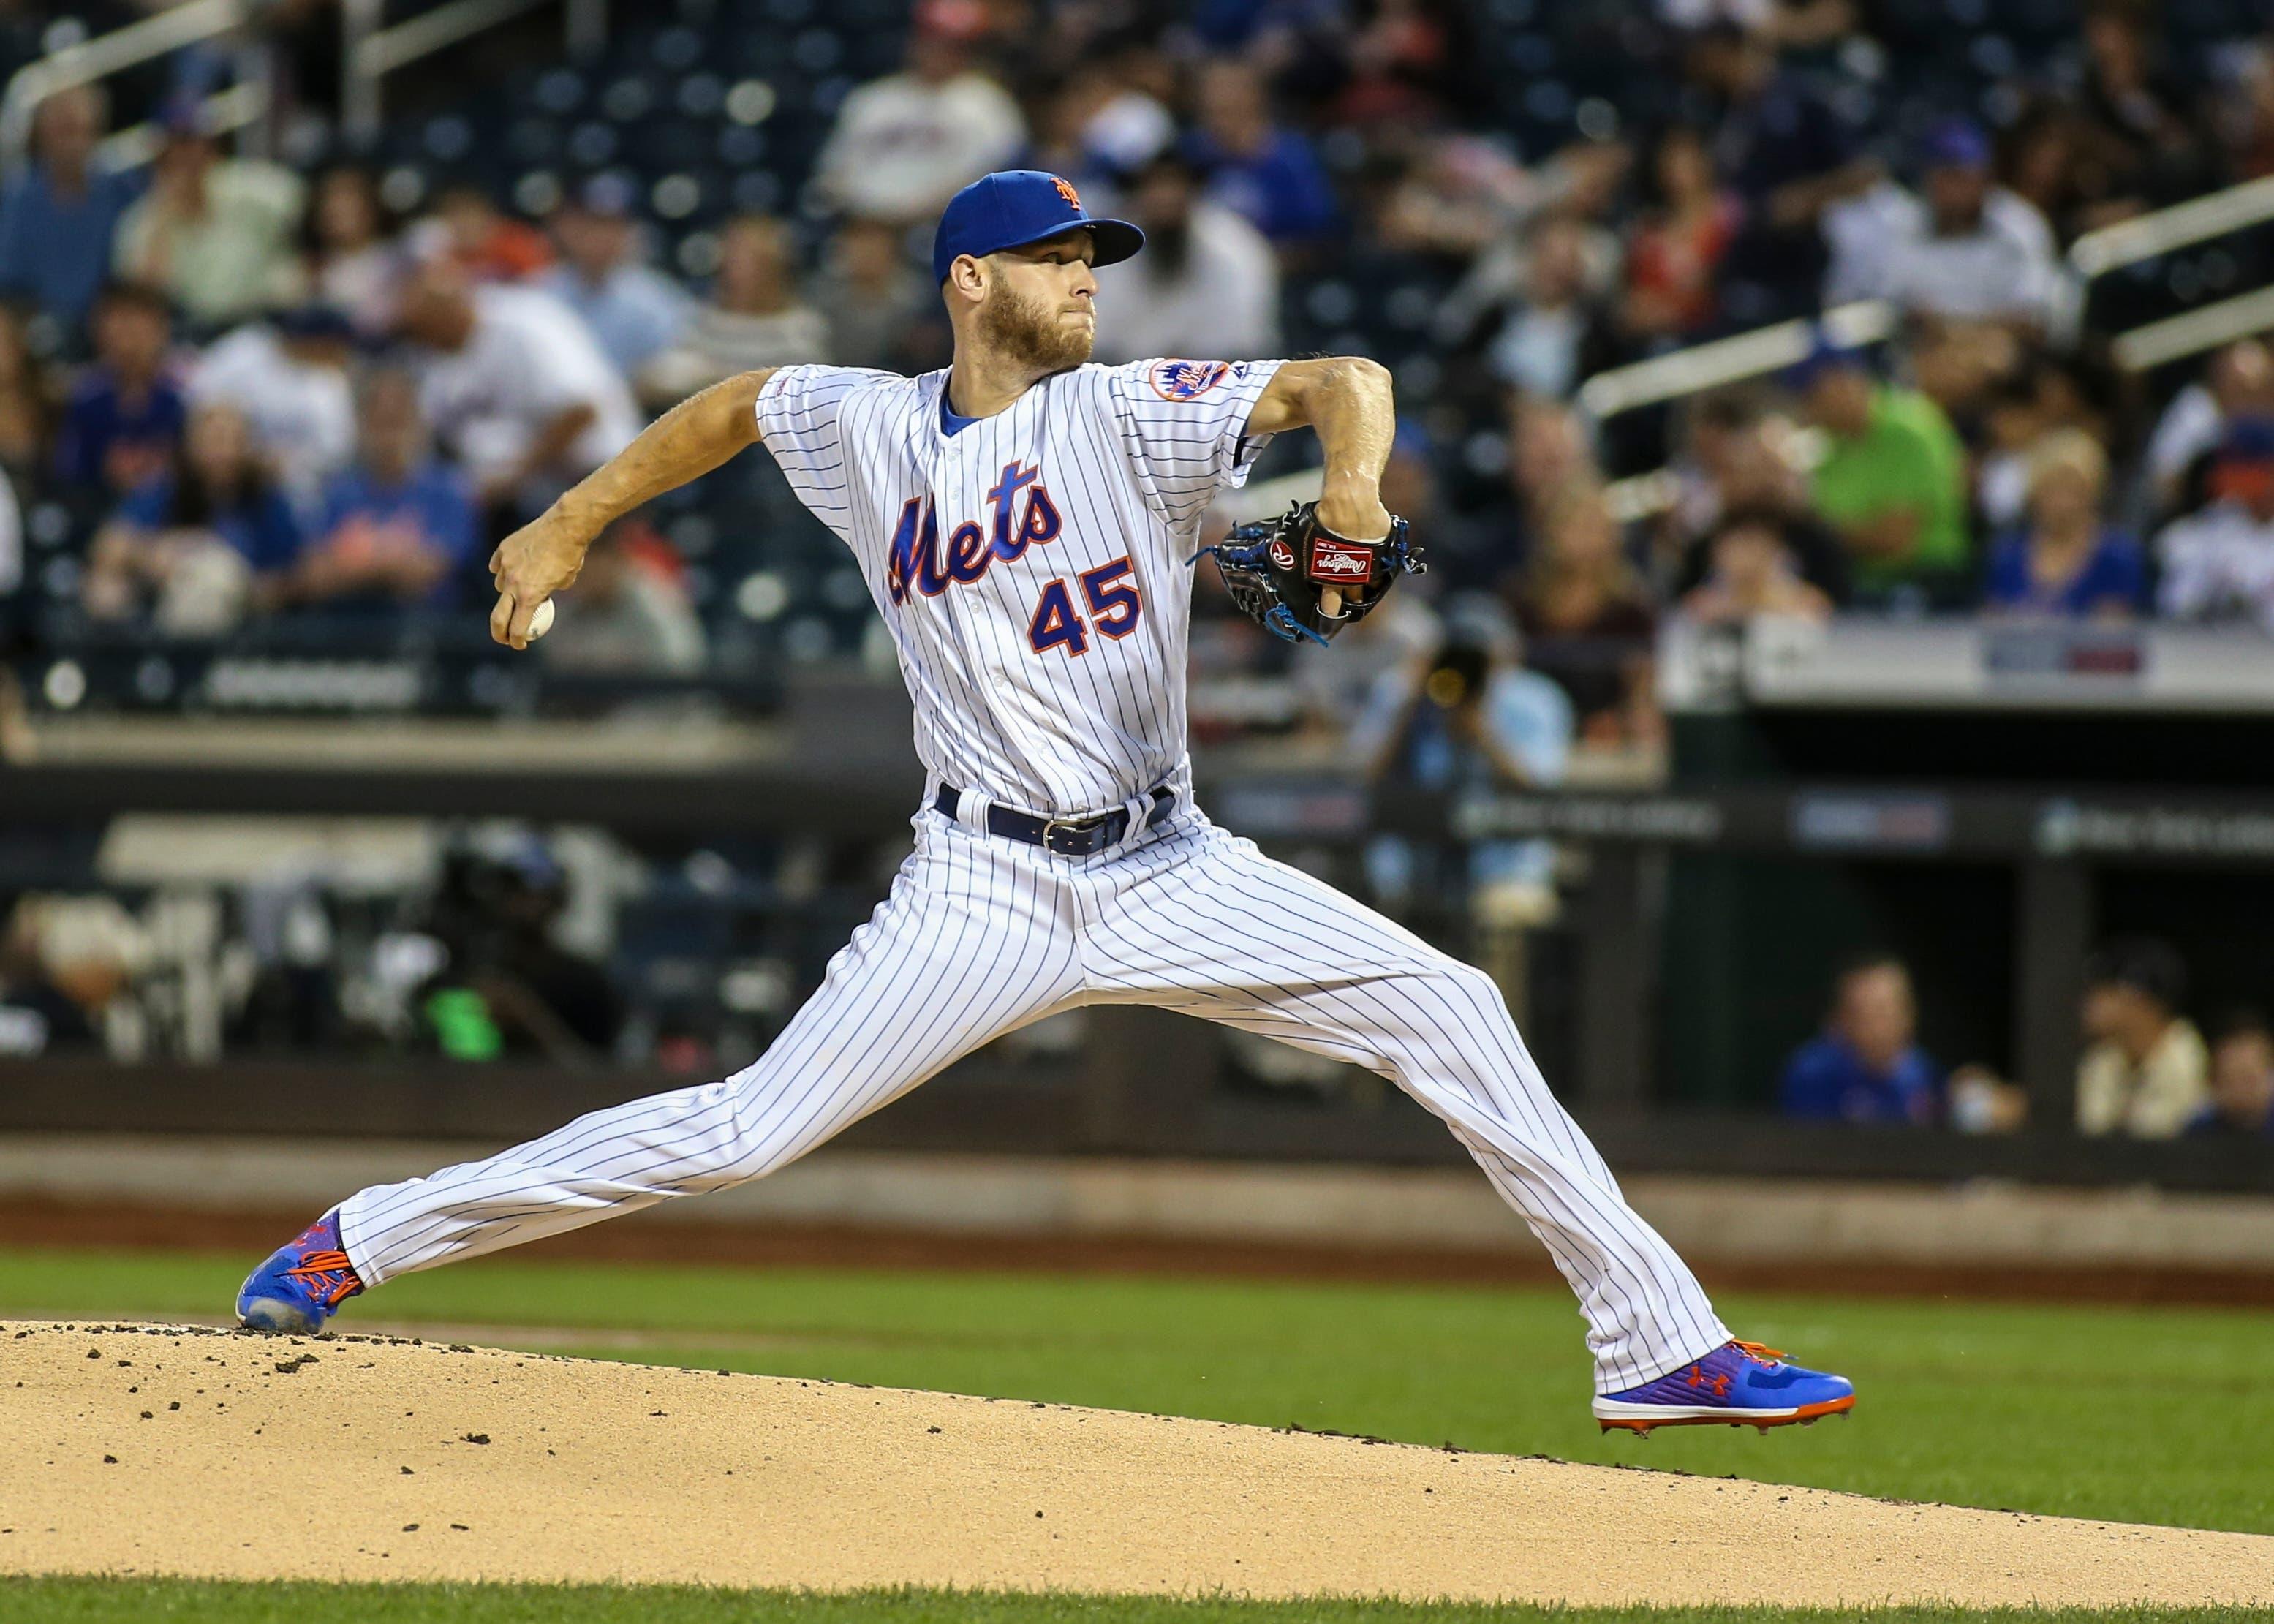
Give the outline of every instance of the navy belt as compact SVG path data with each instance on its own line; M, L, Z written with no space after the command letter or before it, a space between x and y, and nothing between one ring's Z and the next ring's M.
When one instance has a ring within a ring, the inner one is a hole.
M1126 807L1088 818L1044 818L990 802L987 812L987 830L990 834L1043 846L1058 855L1092 856L1118 844L1129 831L1130 814ZM1176 802L1176 792L1164 784L1150 791L1150 804L1144 809L1140 828L1148 827ZM954 823L962 791L942 783L933 804L936 810Z

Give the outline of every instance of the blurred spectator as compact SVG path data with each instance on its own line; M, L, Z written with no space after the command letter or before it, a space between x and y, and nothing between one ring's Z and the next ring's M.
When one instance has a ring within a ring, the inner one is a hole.
M1238 59L1218 58L1202 66L1194 99L1198 126L1186 141L1187 154L1208 179L1208 198L1245 218L1278 248L1300 248L1321 244L1341 224L1341 213L1329 178L1306 138L1274 122L1270 89L1253 66Z
M826 326L825 357L835 365L915 372L928 368L909 363L909 335L929 316L942 321L938 289L926 286L925 275L901 254L900 234L886 222L855 216L840 222L825 251L823 270L809 287L809 300L824 315ZM754 268L763 264L763 244L754 240L743 248ZM784 244L775 251L786 259L788 247ZM748 281L761 285L764 278L753 275ZM722 253L721 277L727 274Z
M24 547L20 507L11 482L4 471L0 471L0 670L4 670L14 643L15 598L24 582ZM13 718L9 710L16 696L12 689L0 684L0 733L4 733ZM0 760L6 760L5 741L0 741Z
M1491 372L1502 382L1526 394L1560 400L1570 396L1586 377L1615 359L1607 310L1598 296L1590 273L1587 226L1571 215L1552 214L1539 223L1532 232L1520 294L1504 311L1499 331L1490 339L1487 353Z
M352 330L343 313L309 304L282 312L271 321L250 323L222 337L207 350L188 374L188 394L192 405L213 400L231 403L250 423L257 448L292 499L305 508L312 507L328 479L348 464L355 442L355 412L348 367L353 354Z
M1974 496L1977 516L1994 532L2022 524L2028 513L2032 452L2050 428L2037 368L2026 366L1999 381L1990 392L1982 414L1984 440L1974 463Z
M638 228L633 217L631 186L618 177L596 177L553 215L553 230L562 260L537 281L577 314L621 375L629 380L677 342L687 322L687 300L678 284L640 260Z
M1466 8L1448 0L1374 0L1360 8L1343 52L1348 77L1327 110L1328 122L1339 126L1432 125L1453 117L1469 117L1489 111L1489 89L1481 83L1482 64Z
M480 503L502 524L508 508L531 514L630 441L639 423L629 390L571 311L541 289L494 284L469 287L464 274L443 259L422 264L406 288L403 313L403 334L426 352L421 372L421 408L439 440L472 474Z
M83 586L84 606L96 619L120 620L149 606L161 630L176 636L211 636L233 628L250 609L271 605L300 547L300 531L289 503L268 479L256 455L246 420L232 405L214 400L190 413L179 473L162 476L131 496L94 539Z
M433 214L412 226L405 239L410 258L420 265L440 259L455 266L472 282L525 282L537 277L553 263L551 245L542 231L504 213L484 187L470 182L447 186L438 196Z
M115 233L135 193L129 177L96 169L94 156L108 116L105 100L98 86L84 86L59 92L40 103L34 123L30 163L10 177L0 192L0 293L26 299L76 333L110 272Z
M1628 247L1626 294L1622 320L1631 334L1646 338L1690 337L1711 327L1717 316L1716 271L1742 221L1742 205L1718 182L1710 150L1698 130L1677 124L1663 132L1652 156L1647 178L1653 201L1636 226Z
M1741 512L1770 530L1801 579L1835 606L1848 599L1853 578L1849 559L1838 538L1811 512L1808 480L1783 448L1794 437L1793 425L1781 417L1772 424L1751 398L1725 393L1699 401L1688 417L1685 454L1675 467L1683 485L1668 519L1681 556L1674 590L1687 594L1703 583L1713 571L1714 539L1726 515Z
M2200 380L2187 384L2173 396L2157 424L2144 453L2157 508L2165 513L2190 513L2210 500L2209 475L2231 421L2243 416L2274 417L2274 357L2259 339L2243 339L2225 346L2212 355Z
M796 275L794 238L783 221L754 214L734 217L720 231L720 261L710 299L694 308L680 345L659 356L638 379L643 393L653 402L675 401L729 376L760 368L831 360L839 365L875 365L848 360L830 348L828 324L820 311L801 298Z
M1275 354L1278 346L1279 271L1271 246L1247 221L1201 195L1198 176L1184 156L1167 152L1148 163L1135 177L1127 203L1128 217L1146 232L1146 251L1133 259L1099 272L1099 361L1111 363L1157 356L1209 356L1238 360Z
M566 669L638 675L691 674L703 669L706 652L703 625L692 608L669 548L635 517L617 522L594 540L575 588L562 598L558 624L540 645L548 663Z
M30 895L19 899L0 935L0 1054L22 1056L105 1048L112 1028L132 1024L132 979L147 954L147 938L119 904L109 898Z
M2077 1128L2087 1135L2124 1134L2141 1139L2168 1139L2180 1134L2210 1099L2207 1052L2197 1029L2179 1012L2185 989L2185 969L2177 954L2163 942L2135 937L2112 942L2094 955L2087 968L2082 1020L2090 1046L2080 1064L2076 1082Z
M305 184L297 173L266 161L223 158L202 105L190 97L172 103L164 115L164 141L153 164L150 189L127 210L120 223L114 259L119 275L164 288L189 321L201 327L216 327L302 297L305 274L293 246L305 199Z
M1458 594L1446 600L1442 638L1421 656L1382 672L1348 738L1348 750L1369 784L1448 792L1551 786L1562 779L1575 730L1571 703L1557 683L1521 666L1517 635L1502 605L1482 594ZM1369 843L1365 861L1376 895L1394 900L1425 887L1451 906L1515 888L1545 889L1551 876L1553 850L1546 842L1492 840L1428 852L1399 837L1382 835ZM1502 895L1493 904L1499 912L1536 913L1542 902Z
M460 851L448 857L429 929L446 948L446 966L423 988L422 1010L439 1048L454 1057L486 1060L502 1054L538 1055L559 1064L581 1065L611 1056L625 1019L622 998L604 968L560 946L553 934L568 900L565 872L548 851L531 838L493 858Z
M330 480L311 540L294 563L285 592L296 603L328 606L456 606L462 599L463 578L478 560L478 534L471 496L462 476L434 458L419 407L418 381L409 372L388 367L367 373L359 387L356 464Z
M1905 963L1891 955L1875 954L1851 961L1835 978L1833 1005L1821 1034L1798 1048L1787 1063L1778 1090L1783 1114L1796 1118L1884 1124L1929 1124L1939 1115L1941 1076L1936 1064L1916 1041L1916 1007L1911 980Z
M1925 214L1915 229L1886 245L1886 297L1909 315L2016 323L2041 332L2052 325L2058 312L2061 274L2051 230L2035 207L2014 193L1992 184L1990 138L1972 122L1960 119L1938 125L1926 141Z
M2029 524L1996 540L1991 550L1984 593L1985 606L2008 613L2071 618L2127 619L2144 607L2147 586L2144 554L2132 538L2103 523L2100 509L2107 477L2105 455L2094 439L2079 430L2067 428L2044 436L2029 454Z
M982 0L918 0L903 71L859 86L846 96L815 171L819 193L837 208L902 225L931 222L954 192L982 175L1006 166L1025 142L1024 121L1016 102L997 80L973 63L971 47L989 26Z
M2165 69L2145 26L2154 10L2123 0L2098 0L2087 10L2083 30L2089 61L2079 108L2082 115L2078 168L2088 178L2082 188L2090 200L2083 223L2092 227L2211 189L2219 179L2216 151L2195 111L2195 95Z
M1382 153L1393 169L1375 207L1371 232L1380 244L1391 252L1431 254L1465 262L1513 231L1523 220L1557 199L1562 172L1553 162L1537 177L1525 170L1509 149L1505 137L1445 130L1416 134L1401 142L1383 134Z
M2274 49L2263 42L2255 42L2236 50L2233 77L2223 99L2219 115L2233 178L2239 181L2274 174Z
M1177 132L1173 115L1143 91L1119 83L1104 65L1084 63L1038 97L1031 125L1032 138L1017 158L1015 166L1058 174L1086 191L1097 191L1089 206L1099 212L1118 178L1142 168L1172 142Z
M1547 502L1536 549L1510 584L1517 621L1532 650L1532 665L1557 681L1571 698L1583 741L1597 748L1659 741L1664 729L1654 698L1653 651L1656 617L1625 554L1600 486L1584 479L1569 485Z
M2274 1033L2264 1016L2255 1011L2240 1011L2227 1017L2211 1049L2210 1063L2211 1101L2187 1124L2189 1136L2274 1140Z
M340 165L326 170L317 181L305 225L303 244L309 289L315 301L345 313L359 338L374 342L391 334L402 283L408 269L404 249L395 239L395 222L385 205L372 171L357 165Z
M171 468L185 420L185 399L167 366L173 337L168 300L154 289L128 282L109 284L98 300L92 322L95 360L73 381L56 445L56 470L60 484L79 493L122 496L165 474Z
M2274 632L2274 417L2247 416L2231 422L2212 477L2215 503L2165 528L2155 543L2161 573L2157 600L2158 613L2169 618L2210 621L2249 620Z
M1851 554L1859 587L1879 590L1962 571L1968 564L1963 450L1940 409L1917 391L1877 385L1860 354L1821 344L1793 373L1809 418L1828 436L1828 451L1811 478L1815 511L1834 529Z
M16 306L0 302L0 468L19 481L38 482L47 472L55 400L47 370L33 354L27 337L26 316Z
M1708 570L1704 579L1684 597L1680 606L1685 615L1704 624L1743 624L1760 616L1823 620L1832 614L1833 602L1823 591L1805 580L1784 538L1781 518L1773 512L1738 508L1725 514L1708 543Z
M1845 119L1799 74L1780 71L1773 43L1765 35L1721 20L1704 28L1690 49L1690 73L1719 105L1712 141L1716 171L1740 196L1747 214L1723 267L1724 303L1733 320L1747 326L1812 307L1829 259L1820 222L1829 207L1869 187L1879 173L1875 163L1858 156L1856 136Z

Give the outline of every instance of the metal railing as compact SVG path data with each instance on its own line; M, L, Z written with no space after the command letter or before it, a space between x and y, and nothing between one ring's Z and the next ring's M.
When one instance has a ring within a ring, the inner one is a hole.
M1806 357L1819 327L1834 343L1856 347L1884 340L1894 331L1898 312L1885 301L1867 300L1835 307L1817 321L1796 319L1607 371L1587 380L1578 392L1579 404L1599 422L1628 411L1781 370Z
M2069 250L2069 264L2085 282L2167 252L2274 219L2274 176L2249 181L2082 236Z
M159 56L227 34L246 25L255 11L254 0L189 0L156 15L54 52L26 65L12 75L0 101L0 164L11 168L25 159L37 107L55 94L94 83Z
M202 128L215 135L254 126L266 116L274 100L266 79L252 79L207 97L203 103ZM154 161L164 139L161 127L154 120L122 129L104 138L96 147L95 162L102 170L117 173L141 167Z
M343 45L343 124L350 140L367 143L378 135L383 117L382 80L388 74L556 0L456 0L391 26L381 26L385 0L343 0L342 7ZM571 56L591 55L605 42L607 31L607 0L559 0L564 13L564 44Z

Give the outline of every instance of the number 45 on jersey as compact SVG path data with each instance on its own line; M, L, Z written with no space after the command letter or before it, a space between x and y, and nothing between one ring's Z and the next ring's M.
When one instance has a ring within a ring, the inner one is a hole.
M1078 657L1088 651L1092 632L1118 640L1134 629L1142 613L1142 603L1135 584L1126 579L1132 573L1132 560L1126 556L1081 574L1075 580L1088 612L1087 620L1074 604L1074 590L1065 578L1054 578L1044 585L1028 628L1030 645L1038 655L1063 648L1067 658Z

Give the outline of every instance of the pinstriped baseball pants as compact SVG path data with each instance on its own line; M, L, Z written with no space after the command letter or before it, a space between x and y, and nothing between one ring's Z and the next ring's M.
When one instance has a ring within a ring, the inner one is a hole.
M993 1038L1066 1008L1106 1002L1156 1004L1266 1035L1377 1071L1442 1118L1547 1250L1578 1297L1600 1393L1622 1392L1685 1365L1729 1336L1690 1269L1628 1205L1601 1158L1549 1093L1491 981L1359 904L1216 827L1186 802L1126 850L1074 860L966 829L927 808L916 817L917 844L884 901L829 965L825 982L757 1062L730 1078L592 1112L540 1139L429 1177L360 1191L339 1208L345 1248L366 1284L578 1227L663 1200L734 1185L783 1167Z

